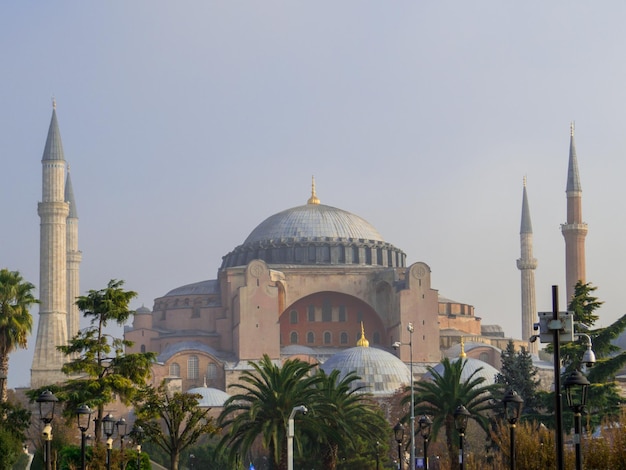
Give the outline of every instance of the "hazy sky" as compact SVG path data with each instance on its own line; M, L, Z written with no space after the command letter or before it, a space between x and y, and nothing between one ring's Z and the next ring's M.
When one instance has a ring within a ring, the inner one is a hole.
M2 54L0 135L2 224L0 232L0 266L20 271L27 280L39 285L39 222L36 203L41 200L41 159L55 96L66 160L70 163L80 222L81 291L103 288L111 278L126 280L126 288L140 292L132 307L152 307L154 299L181 285L215 278L223 256L239 244L264 219L281 210L307 203L313 174L321 202L359 215L376 227L385 239L407 253L408 263L424 261L432 268L432 284L443 296L474 305L484 324L499 323L513 338L521 335L520 307L519 236L523 178L526 174L533 227L538 310L551 310L551 284L560 285L562 307L565 303L564 244L559 225L565 221L565 196L570 120L575 122L585 221L590 225L587 240L587 278L599 288L601 324L607 324L626 312L620 302L626 262L623 213L626 136L626 63L624 59L626 3L622 1L475 2L393 1L111 1L103 2L1 2L0 15ZM32 350L12 356L9 386L28 386Z

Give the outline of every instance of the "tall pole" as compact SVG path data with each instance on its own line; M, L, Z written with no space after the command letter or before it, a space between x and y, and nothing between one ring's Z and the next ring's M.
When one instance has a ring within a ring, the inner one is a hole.
M51 444L52 438L51 433L49 436L45 437L45 453L44 451L45 466L46 470L52 470L51 453Z
M515 470L516 465L515 452L515 432L516 424L512 423L510 425L510 470Z
M575 431L574 436L575 448L576 470L583 470L582 460L581 443L581 411L577 409L574 414L574 427Z
M288 470L293 470L293 449L294 427L294 420L291 416L288 420L288 431L287 442L288 464Z
M428 449L429 437L424 437L423 447L424 453L424 469L426 470L430 469L429 468Z
M402 470L402 448L401 442L398 442L398 469L401 470Z
M459 445L459 458L460 470L464 470L464 432L460 432L459 435L459 440L460 438Z
M560 332L558 328L553 328L553 334L555 389L555 406L556 436L555 440L557 459L557 470L564 470L563 435L562 408L561 378L560 373ZM558 286L552 285L552 291L553 321L559 322L558 294Z
M409 323L407 327L410 334L410 339L409 343L410 349L410 358L411 402L410 427L411 431L411 445L410 454L411 462L409 466L410 470L415 470L415 410L414 387L413 364L413 355L412 338L414 330L413 324Z
M81 430L81 470L86 470L86 430Z

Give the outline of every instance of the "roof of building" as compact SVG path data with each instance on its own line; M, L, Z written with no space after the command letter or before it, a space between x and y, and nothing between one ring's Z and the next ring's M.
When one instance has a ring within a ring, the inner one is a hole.
M214 294L219 293L219 282L216 280L206 280L178 287L168 292L165 296L176 296L197 295L201 295Z
M41 160L65 160L63 148L58 123L56 113L56 102L53 101L53 109L51 121L50 123L43 155Z
M574 136L574 127L572 122L571 128L570 145L569 159L568 166L568 175L566 188L566 192L581 192L582 188L580 180L580 176L578 167L575 143Z
M484 362L477 359L464 357L458 357L450 360L451 364L460 360L466 361L461 374L461 381L466 381L475 373L474 378L483 377L485 380L484 385L490 385L495 383L495 378L499 371L492 366ZM432 368L439 374L443 375L444 371L444 367L441 362ZM432 378L432 374L429 372L423 378Z
M78 213L74 195L69 169L69 163L68 166L68 170L65 185L65 191L64 198L65 202L69 203L69 211L68 218L78 218Z
M202 396L197 405L202 408L206 408L223 407L224 403L231 397L227 393L221 390L214 388L207 387L206 382L203 386L190 389L185 393L192 394L197 394Z

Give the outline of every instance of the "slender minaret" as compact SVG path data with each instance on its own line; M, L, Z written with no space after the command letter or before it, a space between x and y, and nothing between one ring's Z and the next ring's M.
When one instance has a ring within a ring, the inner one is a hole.
M570 146L566 192L567 200L567 222L560 227L565 240L566 260L566 305L568 307L574 293L574 287L578 281L586 282L585 247L585 240L588 230L587 224L582 221L582 189L580 181L574 138L574 126L573 122L570 126Z
M40 217L40 295L39 318L33 362L31 372L31 387L35 388L64 380L65 376L60 370L66 358L55 346L67 344L67 247L67 220L70 210L69 205L65 200L65 175L66 166L56 114L56 104L53 100L53 110L42 160L42 200L38 205L38 213Z
M528 351L532 354L538 354L538 346L536 342L528 341L533 334L533 325L537 316L536 308L534 271L537 266L537 261L533 256L533 233L527 194L526 183L526 177L524 177L523 186L523 195L520 234L521 257L517 261L517 266L521 273L521 307L522 329L522 339L528 342Z
M67 169L67 177L65 185L65 202L69 204L69 215L67 219L66 246L67 244L67 310L68 314L67 321L68 340L72 338L78 333L79 327L79 311L76 305L76 299L80 294L80 286L79 271L82 254L78 248L78 214L74 196L70 173L69 163Z

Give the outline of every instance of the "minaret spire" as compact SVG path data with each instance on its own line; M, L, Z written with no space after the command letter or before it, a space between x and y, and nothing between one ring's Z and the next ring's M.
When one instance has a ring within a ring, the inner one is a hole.
M566 258L566 303L568 307L574 293L574 287L578 281L586 282L585 240L588 230L587 224L582 221L582 188L578 166L574 136L574 125L573 121L570 125L570 144L566 190L567 204L567 222L561 225L561 230L565 240Z
M65 199L65 170L66 166L56 114L56 102L53 100L53 110L42 160L42 201L37 205L40 218L40 293L39 319L31 375L31 387L36 388L48 384L62 381L66 377L61 370L66 358L56 347L67 344L67 287L66 242L67 220L70 210L69 205Z
M66 240L67 252L66 256L67 268L67 329L68 339L72 338L79 332L79 322L80 316L78 307L76 305L76 299L80 294L80 274L79 269L82 258L82 254L78 246L78 213L70 173L70 167L68 162L67 169L67 175L65 185L65 201L69 206L69 214L67 220Z
M529 340L533 333L533 324L537 316L536 307L534 270L537 268L537 261L533 256L533 234L527 192L527 184L526 177L524 177L523 186L523 193L522 210L520 232L520 244L521 256L517 261L517 266L521 273L521 302L522 336L523 340L528 341L527 348L531 354L538 354L538 346L536 342L530 342Z

